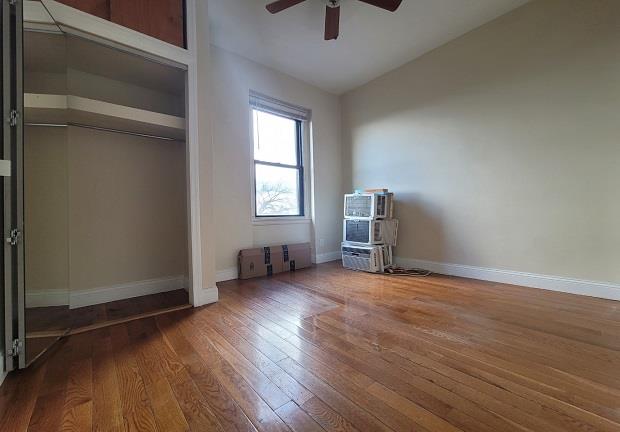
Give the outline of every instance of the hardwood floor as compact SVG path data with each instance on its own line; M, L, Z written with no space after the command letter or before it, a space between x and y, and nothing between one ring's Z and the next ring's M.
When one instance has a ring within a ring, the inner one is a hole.
M554 432L577 431L620 431L620 302L442 276L414 279L363 274L343 270L336 262L272 278L220 283L220 303L136 321L65 338L29 369L9 376L0 390L0 431L106 431L129 430L158 431L463 431L476 432L531 431Z
M59 337L64 335L68 332L75 333L89 330L107 323L112 323L125 320L132 317L155 313L159 311L178 308L184 305L189 305L189 297L187 291L182 289L126 299L79 308L71 309L67 306L29 308L25 309L26 331L26 357L27 365L57 341Z

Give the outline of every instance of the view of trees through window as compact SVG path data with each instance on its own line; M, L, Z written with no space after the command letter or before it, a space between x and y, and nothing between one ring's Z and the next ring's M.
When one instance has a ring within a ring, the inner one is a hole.
M254 151L255 177L255 209L257 217L284 216L298 216L303 215L303 171L301 154L300 121L253 109Z

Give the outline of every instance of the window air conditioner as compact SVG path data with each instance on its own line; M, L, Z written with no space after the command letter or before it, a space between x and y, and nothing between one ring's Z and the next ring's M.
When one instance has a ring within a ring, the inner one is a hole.
M393 193L359 193L357 194L345 194L344 203L344 217L354 219L376 219L391 218L393 211Z
M347 243L343 243L341 248L342 250L342 260L344 268L374 273L383 273L386 266L391 264L386 264L384 260L387 256L391 261L391 252L387 250L391 247L387 246L374 246L352 245Z
M343 241L348 242L371 245L378 244L385 244L391 246L396 246L398 224L398 220L394 219L369 220L345 219L343 223Z

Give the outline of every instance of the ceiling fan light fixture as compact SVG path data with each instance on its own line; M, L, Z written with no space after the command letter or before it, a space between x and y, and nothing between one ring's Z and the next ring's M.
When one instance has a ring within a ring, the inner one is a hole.
M338 38L339 34L340 6L341 0L325 0L326 5L325 28L325 40L334 40ZM266 9L273 14L277 13L294 6L305 1L306 0L277 0L266 5ZM402 2L402 0L358 0L360 1L379 8L393 12L397 10Z

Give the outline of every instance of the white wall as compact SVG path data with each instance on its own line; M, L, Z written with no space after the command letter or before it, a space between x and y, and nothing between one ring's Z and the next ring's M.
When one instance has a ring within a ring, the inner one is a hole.
M291 77L219 48L212 46L210 59L211 63L213 94L213 159L218 162L214 165L214 201L216 232L216 267L220 275L220 279L234 277L237 253L240 249L254 246L311 241L316 244L316 254L325 260L327 253L338 251L341 238L342 192L340 128L340 102L338 97ZM314 189L314 219L306 223L267 225L253 225L251 215L251 153L249 105L249 93L250 89L312 110L312 158Z
M388 187L397 193L397 216L401 219L400 242L396 252L400 257L606 282L620 284L620 202L618 198L620 149L620 2L616 0L536 0L344 96L343 104L345 171L351 173L344 187Z

